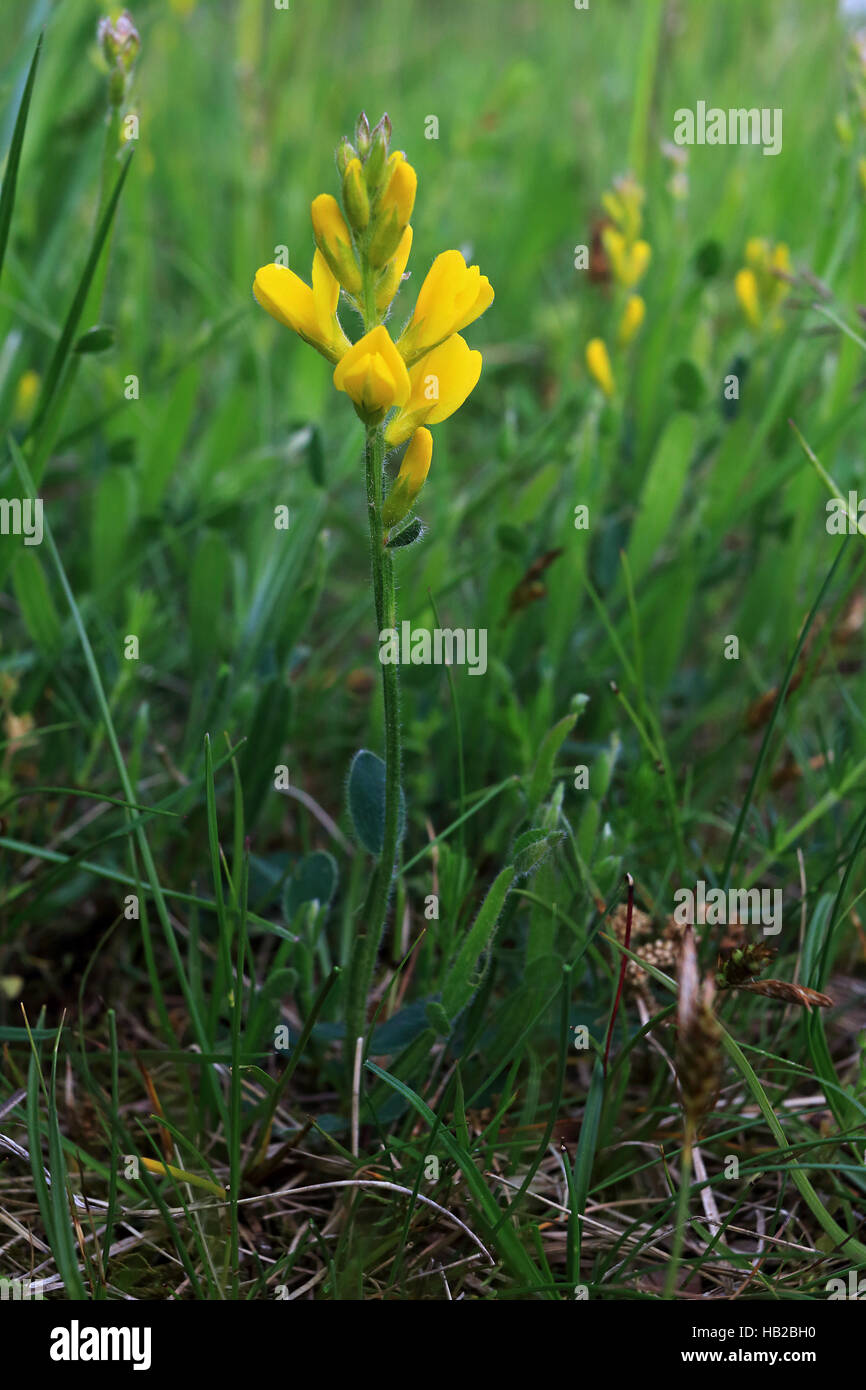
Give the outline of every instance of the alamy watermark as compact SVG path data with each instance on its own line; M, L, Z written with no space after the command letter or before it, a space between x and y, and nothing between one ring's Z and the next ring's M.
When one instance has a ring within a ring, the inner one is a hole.
M403 620L399 631L395 628L384 629L379 635L379 659L382 664L425 665L468 665L468 675L483 675L487 669L487 629L413 629L409 621Z
M680 108L675 111L673 140L676 145L761 145L765 156L777 156L782 150L782 123L783 113L781 108L722 108L708 107L705 101L699 100L694 111L689 108Z
M681 888L674 893L675 906L673 917L678 925L706 924L711 925L749 924L762 926L764 936L775 936L781 931L783 910L782 889L734 889L708 888L704 880L698 880L695 889Z
M43 499L0 498L0 535L12 535L23 536L25 545L33 546L41 544L43 537Z

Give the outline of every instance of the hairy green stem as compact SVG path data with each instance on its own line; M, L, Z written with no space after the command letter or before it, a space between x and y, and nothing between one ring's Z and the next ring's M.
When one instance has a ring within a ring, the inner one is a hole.
M351 1073L356 1039L366 1032L366 1005L387 915L399 839L400 765L399 681L397 663L382 663L385 740L385 800L383 845L362 912L362 918L353 956L347 1008L345 1054L347 1068ZM378 635L386 628L396 628L396 601L392 555L385 546L382 521L383 477L385 445L382 424L367 426L365 455L368 515L370 536L374 600Z

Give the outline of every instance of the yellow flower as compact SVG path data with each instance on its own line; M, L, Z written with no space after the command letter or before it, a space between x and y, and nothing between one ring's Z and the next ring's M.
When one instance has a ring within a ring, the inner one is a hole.
M602 232L603 245L615 279L626 288L631 289L638 283L645 273L651 259L651 248L645 240L639 240L629 243L623 233L614 227L606 226Z
M482 356L479 351L470 349L463 338L455 334L413 366L409 372L410 392L408 399L386 429L386 442L392 446L399 445L421 425L439 423L459 409L478 382L482 366Z
M401 153L396 153L389 158L385 173L387 180L375 217L375 224L368 251L370 264L374 267L384 266L395 253L411 217L417 188L417 175Z
M394 257L381 274L376 293L376 309L382 315L394 299L401 283L410 252L413 238L413 229L407 225Z
M335 315L339 296L339 286L320 251L315 251L312 270L312 288L286 267L272 263L260 268L256 274L253 289L254 297L272 316L295 332L333 362L338 361L351 346Z
M495 294L486 276L482 276L477 266L467 267L460 251L450 250L437 256L421 287L412 317L398 343L402 355L410 365L443 341L475 321L491 304Z
M625 346L631 342L639 331L645 318L646 306L643 297L633 294L628 296L619 327L618 338L620 345Z
M737 271L734 282L735 294L750 324L754 327L768 326L775 332L783 321L776 310L789 292L787 278L791 273L790 248L784 243L773 244L764 238L753 237L747 241L745 249L746 266Z
M32 411L39 393L41 383L41 379L38 373L31 369L27 369L17 383L12 414L15 421L20 422L28 419Z
M614 391L614 381L609 356L605 343L599 338L593 338L586 346L586 361L589 372L608 398L612 396Z
M383 325L378 325L365 335L346 352L336 367L333 378L336 389L346 392L352 400L359 415L368 423L376 423L393 405L402 406L408 398L410 390L409 376L404 362Z
M433 438L429 430L422 427L416 430L405 453L396 479L383 508L382 517L383 528L388 529L403 519L411 508L427 477L432 457Z
M760 326L762 318L759 300L757 277L752 269L743 268L737 272L735 279L735 292L738 300L749 322L756 327Z
M615 180L613 191L602 194L602 202L605 210L620 230L628 243L634 242L639 235L642 221L642 207L645 196L644 190L630 174Z
M338 281L352 295L357 295L361 289L361 275L352 244L351 234L335 198L328 194L321 194L314 199L310 209L316 243Z

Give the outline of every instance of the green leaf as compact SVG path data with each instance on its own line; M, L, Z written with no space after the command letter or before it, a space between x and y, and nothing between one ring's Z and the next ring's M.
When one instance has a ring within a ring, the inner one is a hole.
M364 849L376 856L381 854L384 842L385 816L386 768L382 759L368 750L361 749L357 752L350 767L347 790L347 802L356 837ZM405 804L401 788L398 833L398 842L402 837L405 825Z
M488 891L481 908L446 974L442 991L442 1010L452 1022L467 1005L480 984L483 973L483 958L491 946L506 897L516 877L516 869L511 864L499 873Z
M679 508L693 451L696 422L691 414L678 414L673 416L662 434L652 459L642 488L638 512L629 539L627 553L630 571L635 585L644 577L658 549L669 532Z
M124 160L113 190L93 237L88 257L54 352L45 375L31 432L36 435L47 416L68 359L94 274L111 226L133 155L131 151Z
M298 972L293 968L286 968L275 971L266 978L259 993L259 1002L264 1003L281 1001L292 994L297 984Z
M389 549L403 548L413 544L422 538L427 533L423 522L416 517L402 530L396 534L391 533L386 544Z
M545 861L555 848L565 837L565 832L560 830L549 830L542 828L534 828L525 832L516 839L512 851L512 857L515 877L525 877L531 874Z
M37 646L44 652L53 653L59 648L61 639L61 622L49 589L43 566L32 549L24 548L16 555L12 567L12 573L14 592L26 627Z
M78 338L73 348L73 352L83 355L103 352L114 345L116 335L112 327L104 325L95 325L89 329Z
M191 568L189 582L189 625L192 662L201 670L223 650L227 599L231 569L231 550L221 532L207 531L203 536L196 550Z
M163 404L157 413L158 424L144 448L141 469L142 510L147 514L153 514L158 508L180 456L193 416L201 371L198 364L192 363L180 372L175 381L167 404Z
M562 745L574 726L578 717L576 713L570 713L556 723L543 738L536 757L536 761L527 792L530 810L530 814L533 814L547 791L553 776L553 771L557 755Z
M316 901L322 906L329 904L337 887L338 874L336 862L330 852L316 851L302 858L296 866L292 877L284 888L283 905L285 920L291 922L300 908L304 904Z
M240 758L240 770L244 793L244 804L248 826L254 825L266 799L274 788L274 769L278 762L289 731L292 703L292 691L278 674L264 682L253 713L248 724L248 737Z
M98 590L107 589L113 582L115 573L126 556L129 535L135 516L135 482L127 468L117 467L108 469L101 477L95 489L91 522L91 571L93 586Z
M0 195L0 276L4 262L15 198L18 171L29 110L43 38L40 32L21 99L6 164L5 174Z

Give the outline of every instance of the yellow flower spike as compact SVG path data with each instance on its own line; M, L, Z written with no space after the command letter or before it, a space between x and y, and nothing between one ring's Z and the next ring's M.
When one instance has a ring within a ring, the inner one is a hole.
M628 297L619 327L618 338L620 345L625 346L632 342L638 333L645 318L646 308L645 302L641 296L633 294Z
M375 267L384 266L395 254L412 213L417 186L417 174L400 153L390 156L386 169L387 183L376 213L375 226L368 250L370 264Z
M316 243L338 281L349 294L356 295L360 292L362 283L361 275L352 245L351 235L336 199L330 194L321 194L314 199L311 206L311 215Z
M350 396L360 417L367 423L378 423L392 406L403 406L410 393L409 375L404 362L384 325L378 325L365 335L346 352L335 369L333 380L337 390L344 391Z
M382 273L376 292L376 309L382 315L392 302L401 284L410 252L413 238L413 228L407 225L394 257Z
M356 230L362 230L368 225L370 214L370 202L360 159L355 157L348 163L343 178L343 202L349 221Z
M736 275L734 284L737 298L749 322L756 327L760 326L762 319L757 278L753 270L744 267Z
M603 340L599 338L593 338L586 346L586 362L590 374L608 398L612 397L614 390L614 381L608 351Z
M404 455L398 474L383 508L382 523L385 529L391 528L407 515L425 482L428 474L432 457L433 439L429 429L420 427L414 433Z
M398 343L399 349L407 363L411 365L435 347L476 320L492 304L494 292L486 276L482 276L477 266L467 267L460 251L450 250L437 256L421 287L412 317Z
M386 428L385 439L388 446L397 446L411 436L420 425L439 423L449 417L461 407L478 382L482 367L482 356L479 351L470 349L463 338L455 334L413 366L409 372L410 394L402 408Z
M313 289L286 267L272 263L260 268L256 274L253 289L254 297L272 317L291 329L333 362L337 362L351 346L336 316L339 293L339 285L321 253L316 251L313 263Z

